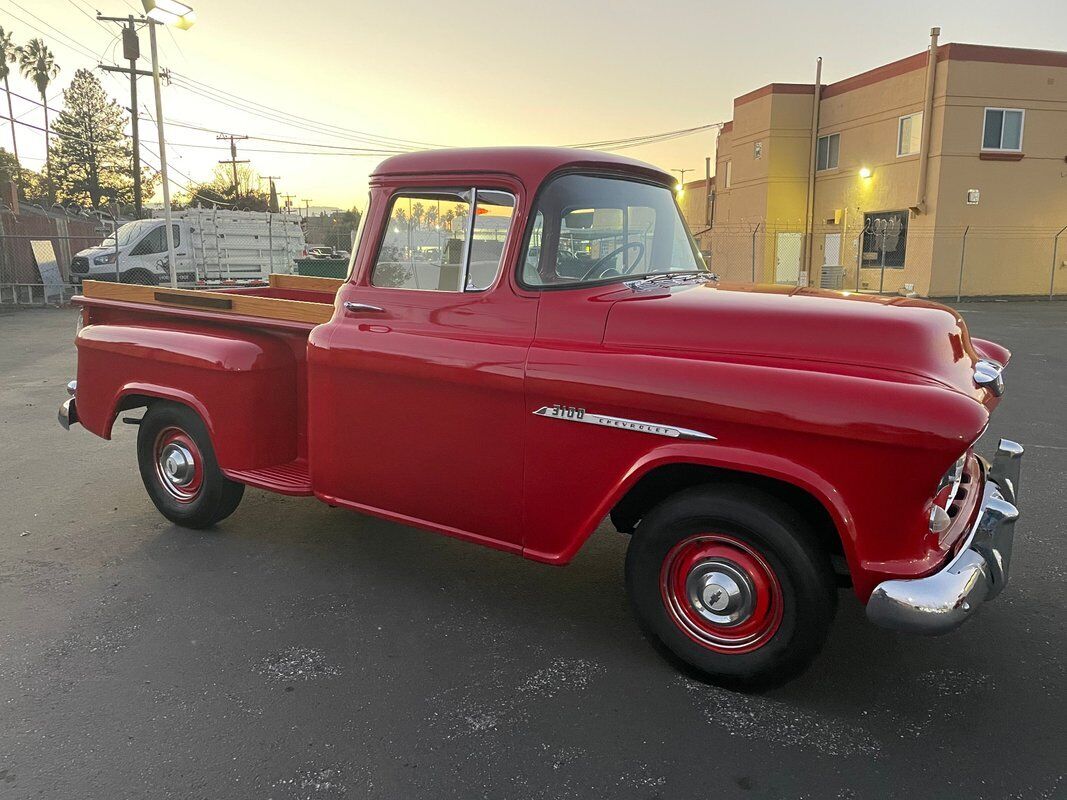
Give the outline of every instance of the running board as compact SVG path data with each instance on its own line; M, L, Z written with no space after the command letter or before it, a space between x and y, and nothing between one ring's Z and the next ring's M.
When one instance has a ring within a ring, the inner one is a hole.
M222 470L230 480L282 494L296 496L308 496L313 495L307 461L299 460L251 470Z

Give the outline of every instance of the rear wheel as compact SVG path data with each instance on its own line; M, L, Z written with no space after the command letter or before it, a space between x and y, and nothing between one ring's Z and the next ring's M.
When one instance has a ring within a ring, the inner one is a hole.
M149 407L139 426L137 447L140 473L149 495L162 515L178 525L197 529L211 526L232 514L242 499L244 486L226 478L219 468L206 427L199 415L186 406L167 402L156 402Z
M759 689L782 683L800 673L818 653L826 637L836 608L835 581L828 557L819 550L807 524L791 507L765 493L743 485L692 488L673 496L652 510L642 521L629 546L626 561L626 585L642 628L677 658L715 682L736 688Z

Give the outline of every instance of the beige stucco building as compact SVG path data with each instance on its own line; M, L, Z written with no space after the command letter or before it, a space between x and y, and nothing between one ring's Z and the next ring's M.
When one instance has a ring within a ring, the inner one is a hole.
M710 230L698 239L723 279L801 283L864 291L912 291L921 295L1024 295L1067 293L1067 166L1067 53L962 44L937 45L935 37L929 50L828 85L772 83L735 99L733 119L719 131ZM706 227L700 181L683 195L682 206L694 231Z

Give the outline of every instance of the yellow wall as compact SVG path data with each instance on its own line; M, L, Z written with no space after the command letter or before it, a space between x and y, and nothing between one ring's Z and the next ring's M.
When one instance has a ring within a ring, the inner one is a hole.
M918 294L954 295L959 285L964 230L968 227L962 290L965 295L1038 294L1048 291L1054 236L1067 222L1067 55L1023 51L943 45L936 70L925 212L910 215L905 267L900 269L875 270L857 251L865 213L904 210L916 205L919 155L896 156L899 117L923 111L926 74L925 56L915 56L828 88L820 104L819 135L840 133L839 167L816 173L810 283L818 282L826 235L840 235L844 287L895 292L910 284ZM733 128L720 134L716 162L715 228L711 236L714 270L735 280L774 280L778 233L805 230L812 94L788 85L776 91L772 90L735 100ZM979 158L985 106L1025 108L1022 161L992 161ZM1061 236L1056 278L1057 292L1067 292L1067 237ZM1023 60L1054 60L1059 66L1039 66L1002 62L1021 51ZM979 205L966 204L967 189L980 189ZM725 187L726 161L732 161L732 186ZM762 141L762 158L755 160L753 144ZM861 166L872 170L868 180L858 177ZM973 57L1002 59L998 61L964 60Z

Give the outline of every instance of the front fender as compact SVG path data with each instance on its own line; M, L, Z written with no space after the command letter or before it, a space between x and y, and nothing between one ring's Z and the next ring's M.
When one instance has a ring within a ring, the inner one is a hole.
M621 499L643 477L659 467L677 464L688 464L743 472L788 483L810 494L826 509L839 533L848 559L854 558L855 524L842 498L824 478L805 466L778 456L746 449L695 442L670 442L645 452L616 478L611 489L580 524L576 535L559 541L560 548L548 550L526 547L523 555L534 560L555 564L565 564L571 560L602 520Z

